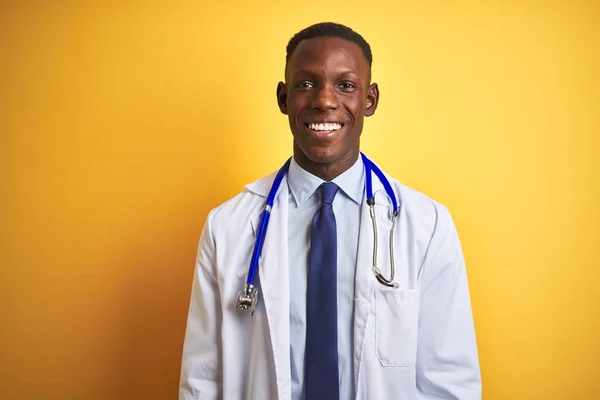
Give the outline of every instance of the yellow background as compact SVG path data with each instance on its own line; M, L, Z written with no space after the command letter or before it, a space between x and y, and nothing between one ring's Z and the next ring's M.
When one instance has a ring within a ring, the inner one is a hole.
M275 88L283 73L285 46L291 34L312 23L328 19L350 25L370 40L374 54L373 76L381 88L380 108L366 123L362 149L396 178L449 206L461 235L468 267L486 400L599 399L600 323L599 264L600 6L594 1L428 2L339 2L193 1L48 2L3 1L0 11L0 399L176 399L181 350L197 241L208 210L242 190L244 184L276 169L291 153L291 134L276 105Z

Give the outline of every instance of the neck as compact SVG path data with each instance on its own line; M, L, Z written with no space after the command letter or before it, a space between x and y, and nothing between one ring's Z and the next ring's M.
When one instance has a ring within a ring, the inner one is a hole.
M307 157L305 153L294 144L294 158L298 165L308 172L318 177L327 182L332 180L346 171L354 165L359 156L359 149L353 149L338 159L331 162L325 162L323 163L314 161Z

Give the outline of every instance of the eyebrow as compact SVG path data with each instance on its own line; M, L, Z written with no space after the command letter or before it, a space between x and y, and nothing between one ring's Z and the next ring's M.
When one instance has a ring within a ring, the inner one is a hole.
M356 72L352 70L342 70L344 71L340 71L337 75L337 77L339 77L347 75L352 75L356 77L360 77L360 75ZM300 74L305 74L314 77L316 74L310 71L306 70L298 70L300 71L296 71L293 75L293 77L295 77Z

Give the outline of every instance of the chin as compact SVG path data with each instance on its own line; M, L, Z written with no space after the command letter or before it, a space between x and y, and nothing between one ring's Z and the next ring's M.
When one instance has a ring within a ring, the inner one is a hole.
M304 155L313 162L320 164L329 164L334 162L338 160L343 157L343 154L335 149L321 148L310 148L303 151Z

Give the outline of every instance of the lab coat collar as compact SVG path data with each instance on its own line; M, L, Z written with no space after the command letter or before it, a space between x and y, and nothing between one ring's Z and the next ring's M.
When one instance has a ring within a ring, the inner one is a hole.
M251 183L246 185L245 188L252 193L262 197L266 198L273 183L277 173L277 171L274 172L255 181ZM285 177L283 181L286 181Z

